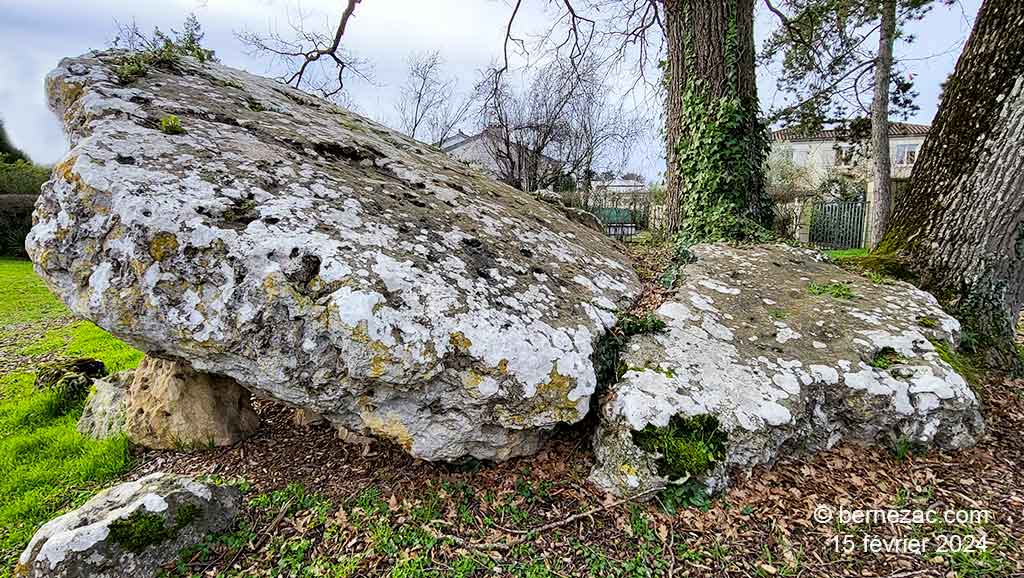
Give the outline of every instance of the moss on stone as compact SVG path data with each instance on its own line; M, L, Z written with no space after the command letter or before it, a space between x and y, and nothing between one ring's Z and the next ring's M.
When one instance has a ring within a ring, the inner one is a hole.
M195 503L187 502L178 507L174 514L174 524L170 526L166 525L164 519L161 515L143 510L137 510L127 517L116 520L109 525L109 538L114 542L126 550L137 553L151 546L157 545L174 538L180 530L197 520L202 514L202 507Z
M808 292L812 295L820 296L827 295L837 299L853 299L855 295L848 284L839 282L821 284L812 282L808 286Z
M681 479L688 475L692 477L705 473L725 457L726 434L720 430L718 420L711 415L699 415L691 417L677 415L672 417L668 425L664 427L649 425L639 432L633 432L633 441L638 447L646 452L660 455L657 459L658 473L671 479Z
M620 359L620 354L626 344L632 336L648 333L659 333L665 331L666 323L651 312L641 317L630 313L620 314L615 326L599 339L595 346L592 358L599 387L607 387L619 380L628 368L627 364Z
M834 259L837 264L844 268L866 273L874 280L878 279L893 278L904 281L915 283L916 277L905 260L893 253L885 253L877 251L866 255L855 255L839 257Z
M939 323L934 317L928 316L919 316L916 320L919 325L926 328L930 329L934 329L939 327Z
M906 358L899 354L891 347L883 347L874 354L873 358L869 361L869 365L876 368L886 370L895 365L907 362Z
M186 503L181 505L175 513L175 528L179 529L183 528L197 519L202 513L202 508L198 505L194 503Z
M150 546L159 544L170 538L176 533L176 529L167 527L162 516L141 510L137 510L127 517L116 520L109 525L109 538L116 544L129 551L137 553Z
M982 378L982 374L974 360L971 357L953 349L947 342L935 339L929 339L937 352L941 360L948 364L955 371L963 377L972 386L979 384Z

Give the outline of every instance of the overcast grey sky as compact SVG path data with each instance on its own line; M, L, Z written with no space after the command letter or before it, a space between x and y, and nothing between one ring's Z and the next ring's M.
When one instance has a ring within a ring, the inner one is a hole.
M224 64L262 74L273 73L265 62L247 55L233 32L245 29L264 32L275 25L284 32L289 19L305 13L308 22L332 29L343 0L100 0L0 0L4 17L0 22L0 114L13 141L38 162L53 163L66 152L67 146L58 123L44 102L43 77L64 57L107 46L115 30L115 21L135 19L143 29L179 27L186 13L195 12L207 33L206 44L215 50ZM467 91L484 68L501 54L504 27L511 9L507 0L363 0L350 24L345 43L373 65L375 84L351 83L351 100L360 112L380 121L393 119L393 104L405 74L405 60L411 53L440 50L449 71ZM935 113L940 84L952 70L981 0L960 0L951 7L935 7L923 22L914 24L915 44L897 47L897 56L905 58L914 75L921 110L912 121L929 123ZM635 150L627 168L656 179L663 167L659 137L655 132ZM547 0L532 0L516 26L522 35L541 31L552 14L546 11ZM766 107L775 101L775 86L770 70L759 70L759 87L762 103ZM759 7L757 36L762 39L774 23L768 13Z

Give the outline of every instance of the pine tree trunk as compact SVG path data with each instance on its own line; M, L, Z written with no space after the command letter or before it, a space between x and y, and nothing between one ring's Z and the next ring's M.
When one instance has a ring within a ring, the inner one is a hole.
M881 15L877 61L875 68L874 92L871 110L873 169L873 196L871 204L869 246L873 248L883 238L888 222L892 202L891 183L891 167L889 137L889 90L893 58L896 12L896 0L883 0L880 5Z
M935 293L964 323L965 344L971 341L987 355L989 362L1006 367L1018 364L1013 344L1013 329L1024 299L1024 99L1024 3L1019 0L986 0L979 11L970 39L945 87L939 111L913 170L910 189L898 198L887 235L877 251L901 255L924 288Z
M664 22L668 55L664 71L667 94L665 134L666 140L666 213L667 227L670 232L677 232L682 225L683 212L681 208L687 195L694 194L694 185L678 169L681 149L700 145L685 128L688 111L684 103L685 94L699 81L699 89L708 100L715 103L721 99L738 98L749 114L749 119L735 137L744 142L749 141L749 154L739 162L744 166L729 167L733 173L753 176L733 185L733 189L742 189L742 197L736 210L762 222L770 212L770 206L765 202L763 176L764 151L760 142L764 128L757 119L757 100L754 69L753 0L664 0Z

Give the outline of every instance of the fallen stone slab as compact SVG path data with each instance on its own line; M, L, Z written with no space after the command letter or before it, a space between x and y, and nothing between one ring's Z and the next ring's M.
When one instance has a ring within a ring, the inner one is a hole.
M960 323L942 311L933 296L901 281L878 283L836 267L816 251L780 245L745 247L702 244L691 249L695 261L680 267L681 287L656 311L666 330L632 337L621 354L625 372L602 400L600 420L594 439L596 461L590 480L614 494L626 495L652 488L693 472L712 491L727 484L731 472L773 462L782 457L829 448L842 440L882 444L905 443L956 449L972 445L984 429L977 398L965 380L949 363L960 338ZM695 464L705 471L686 472L685 464Z
M204 484L186 476L164 473L154 473L135 481L126 482L101 492L76 509L48 522L37 531L15 567L15 576L19 578L137 578L154 575L161 566L177 559L179 550L198 543L208 534L228 530L239 514L241 496L237 489Z
M179 360L199 372L229 377L256 394L315 412L339 427L389 438L419 458L450 461L467 455L495 460L531 453L555 424L580 420L586 413L597 382L591 357L594 346L640 289L631 265L608 237L569 220L555 207L499 183L432 148L343 109L266 78L184 58L123 82L117 75L126 53L107 52L66 59L46 78L50 105L62 121L73 146L42 190L26 246L41 278L76 312L138 348L162 358Z

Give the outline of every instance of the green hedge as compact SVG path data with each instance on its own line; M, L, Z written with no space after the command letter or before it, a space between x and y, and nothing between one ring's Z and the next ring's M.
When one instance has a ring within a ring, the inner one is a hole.
M39 195L41 185L49 178L51 168L30 163L23 160L18 160L11 162L7 162L7 157L0 155L0 194L31 195Z
M35 200L39 196L41 186L49 177L50 171L48 167L33 164L19 159L12 162L10 156L0 154L0 256L25 257L24 244L26 236L32 224L31 217Z
M0 256L26 257L24 246L25 238L32 224L32 214L34 203L37 195L0 195Z

